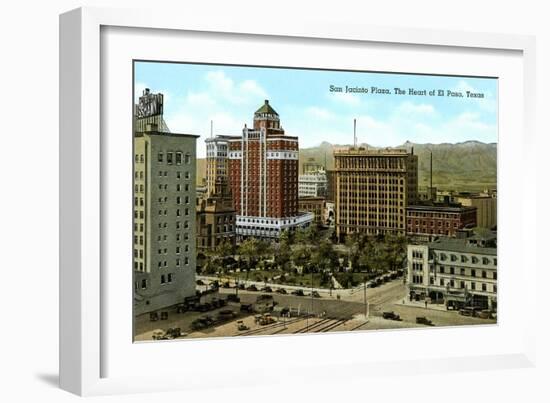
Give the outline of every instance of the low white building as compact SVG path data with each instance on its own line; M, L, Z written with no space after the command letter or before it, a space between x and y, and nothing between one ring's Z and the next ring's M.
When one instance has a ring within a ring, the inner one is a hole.
M458 308L465 306L478 306L483 308L496 310L497 296L497 247L480 246L479 237L474 237L463 239L445 239L422 245L408 245L407 252L407 282L410 299L428 299L432 302L444 303L447 307Z

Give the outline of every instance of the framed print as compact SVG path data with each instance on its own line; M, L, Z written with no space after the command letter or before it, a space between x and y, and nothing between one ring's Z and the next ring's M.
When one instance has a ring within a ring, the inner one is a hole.
M516 166L530 166L531 107L533 42L530 37L452 32L438 32L305 23L241 25L229 21L177 19L170 14L81 9L61 15L61 328L61 387L81 395L284 382L297 374L319 378L336 367L338 374L406 373L421 362L433 371L529 366L533 357L530 317L519 313L534 304L534 295L513 285L521 278L528 278L536 270L526 246L525 216L531 214L518 199L513 184L528 181ZM232 369L211 365L222 356ZM270 375L261 375L268 356Z

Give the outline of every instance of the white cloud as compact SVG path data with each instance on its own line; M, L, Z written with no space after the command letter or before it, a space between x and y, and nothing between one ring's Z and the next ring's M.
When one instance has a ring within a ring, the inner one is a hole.
M216 101L209 93L203 92L199 92L197 93L193 92L189 92L186 97L186 103L190 104L196 107L212 107L216 105Z
M208 84L207 93L220 98L233 104L240 104L257 103L261 100L267 98L267 93L255 80L245 80L239 83L236 83L222 71L214 71L206 74L205 79Z
M341 92L343 93L331 93L328 95L332 101L343 104L347 106L357 107L361 104L361 100L359 96L351 93L345 93Z
M330 111L324 108L319 107L315 106L311 106L306 109L306 114L313 118L326 120L334 118L335 115Z
M433 105L421 103L422 104L417 104L407 101L399 105L396 110L396 114L406 115L412 117L416 116L420 116L424 117L437 114Z
M266 92L256 81L252 80L244 80L239 86L241 93L245 94L248 96L252 96L260 98L264 98L268 97Z

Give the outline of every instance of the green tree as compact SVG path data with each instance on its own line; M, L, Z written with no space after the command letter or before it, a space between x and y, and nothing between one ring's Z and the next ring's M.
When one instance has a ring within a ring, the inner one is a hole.
M311 253L310 248L304 245L298 245L292 252L291 254L292 260L297 267L303 267L310 262L311 258Z

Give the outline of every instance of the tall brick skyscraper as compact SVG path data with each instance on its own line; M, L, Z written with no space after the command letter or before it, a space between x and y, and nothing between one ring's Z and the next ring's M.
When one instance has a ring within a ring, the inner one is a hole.
M311 213L298 214L298 160L299 154L298 137L286 135L280 123L279 116L266 99L264 104L254 114L253 128L244 127L241 137L234 137L229 140L229 176L237 217L237 234L242 237L251 235L261 237L278 238L282 230L309 225L313 218Z

